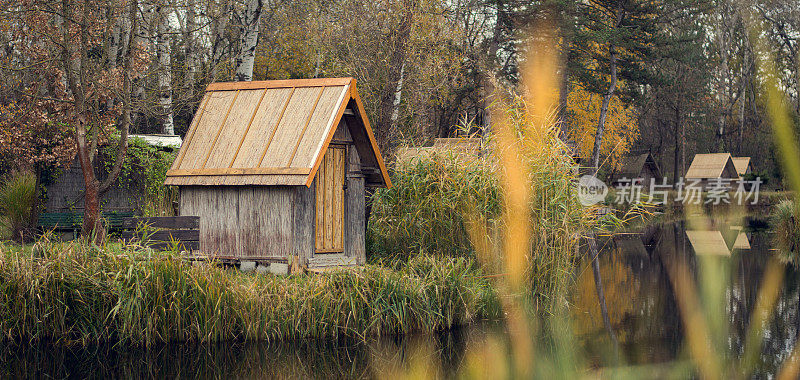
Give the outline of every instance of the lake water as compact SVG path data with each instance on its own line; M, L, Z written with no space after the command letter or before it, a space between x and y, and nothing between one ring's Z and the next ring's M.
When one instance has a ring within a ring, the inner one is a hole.
M670 278L669 265L678 262L687 264L691 277L699 284L710 277L709 268L718 270L721 289L717 318L710 318L709 326L726 331L725 338L715 342L716 352L729 352L734 363L741 353L768 261L776 256L771 250L770 234L760 220L745 219L737 222L720 221L696 223L682 221L644 228L636 233L601 238L603 249L598 259L611 329L607 328L602 320L592 267L584 264L579 273L573 294L574 306L571 311L574 331L578 334L590 360L602 366L616 340L624 362L630 365L664 363L687 358L684 327ZM784 266L785 279L774 309L772 321L767 325L763 335L764 339L756 374L774 374L789 355L797 339L800 309L797 271L791 266ZM701 295L700 303L704 308L712 308Z
M603 322L592 269L588 259L577 268L571 298L571 325L587 364L596 368L608 365L610 352L617 352L617 363L636 365L679 362L686 358L684 328L667 268L676 260L684 261L696 279L701 279L704 265L710 264L722 271L727 279L723 285L720 328L727 329L727 338L719 341L718 352L740 352L767 263L773 255L770 251L769 234L757 221L744 220L739 222L697 224L680 222L649 226L633 233L598 238L601 249L598 259L610 327ZM5 347L0 354L0 377L73 378L121 377L264 378L359 378L394 377L392 373L422 370L442 377L454 377L471 366L491 364L492 350L505 345L502 324L486 323L443 333L377 338L367 341L304 341L260 343L232 343L208 345L184 344L134 350L114 347L56 348L46 345ZM798 273L788 266L775 311L775 316L764 333L764 344L756 373L763 375L774 373L789 355L798 334L800 299Z

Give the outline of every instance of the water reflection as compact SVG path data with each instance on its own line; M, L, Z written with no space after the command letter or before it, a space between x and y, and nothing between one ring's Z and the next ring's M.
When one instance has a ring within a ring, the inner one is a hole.
M126 349L103 346L84 348L59 348L45 344L33 346L19 344L5 349L0 354L0 378L184 378L373 378L378 377L391 378L393 373L408 373L414 365L431 372L431 377L453 377L462 365L467 347L476 341L483 341L485 332L493 330L493 326L481 325L442 333L373 339L368 342L342 341L307 341L202 345L194 344L176 344L147 349Z
M753 229L754 221L735 222L703 222L679 222L647 227L637 232L598 238L598 271L605 297L611 335L603 322L590 255L577 269L570 310L573 331L591 366L596 368L619 362L630 365L683 362L686 358L683 325L667 268L678 259L685 263L697 279L701 268L711 265L723 272L725 290L717 303L724 319L721 327L710 322L711 328L725 329L716 351L740 355L768 260L771 256L768 231ZM0 377L96 378L103 377L282 378L396 378L398 373L450 378L464 375L465 369L480 376L491 376L507 358L503 357L509 345L503 324L481 324L438 334L375 338L366 342L342 341L308 341L204 345L190 344L170 345L148 349L117 348L104 346L85 348L57 348L50 345L30 346L20 344L0 350ZM796 341L800 319L800 278L794 269L786 268L786 277L772 320L764 333L764 343L756 376L775 373L788 356Z
M719 351L740 354L767 261L771 256L768 231L753 228L758 222L747 220L739 224L722 222L694 223L678 222L648 227L639 232L599 238L601 249L599 260L601 277L613 332L618 339L624 362L631 364L658 363L684 359L684 330L667 268L675 260L681 260L687 264L696 278L699 272L699 261L718 267L728 280L724 282L725 292L720 305L729 324L726 340L719 342ZM790 352L797 338L800 319L798 315L798 275L792 268L786 268L786 278L776 308L773 320L766 330L759 373L774 373ZM609 346L613 344L604 326L589 262L581 265L572 298L574 306L571 310L574 328L595 365L608 363Z

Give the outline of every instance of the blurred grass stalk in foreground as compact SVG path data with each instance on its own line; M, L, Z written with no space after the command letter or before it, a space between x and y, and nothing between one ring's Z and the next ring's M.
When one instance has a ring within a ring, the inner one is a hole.
M537 223L543 223L525 207L536 194L531 193L531 176L521 158L522 150L528 149L535 154L547 154L542 143L552 123L558 73L555 38L549 36L553 28L538 28L532 35L537 36L527 50L532 53L524 66L523 81L528 91L525 95L526 113L523 138L519 139L506 114L497 112L492 117L499 142L498 154L504 199L503 220L505 228L501 250L502 268L508 275L496 278L507 324L507 344L490 336L482 347L470 351L465 369L467 377L555 377L594 376L644 377L651 367L628 367L620 363L609 363L611 367L595 372L583 366L579 349L571 334L567 319L557 311L548 319L550 348L537 350L543 320L533 314L523 294L527 255L537 255L533 234ZM755 307L751 315L741 356L729 349L726 289L729 280L726 258L699 256L699 289L687 263L680 258L666 265L673 286L684 325L688 358L695 364L693 369L702 379L749 378L758 364L766 325L771 321L784 279L785 268L774 259L767 264ZM751 37L760 52L758 63L766 74L762 84L784 168L794 191L800 190L800 151L785 98L778 86L773 62L757 32L759 28L750 21ZM490 261L496 253L488 242L489 231L474 221L469 231L482 261ZM790 357L783 363L777 379L795 379L800 371L800 345L796 344ZM665 374L681 377L691 376L681 361L669 364ZM689 225L710 221L688 220Z
M679 260L667 265L685 328L689 354L701 377L707 379L734 378L750 378L759 360L766 326L771 320L784 279L785 268L774 258L770 259L762 281L755 307L750 318L742 354L737 358L735 352L728 352L727 336L728 328L726 297L726 284L730 281L726 276L723 258L706 256L698 256L700 288L699 292L687 263ZM766 98L767 108L784 171L794 192L800 191L800 150L785 96L778 85L774 60L763 37L763 27L749 6L740 7L750 38L757 52L754 56L761 72L760 85ZM783 364L777 379L796 379L800 368L800 346L796 342L791 355ZM688 223L698 223L690 219Z
M547 194L534 194L535 189L545 189L534 185L532 181L547 181L536 170L546 160L554 160L565 155L566 149L557 137L555 116L558 104L559 60L553 28L539 27L530 36L535 36L527 48L531 54L527 57L523 69L524 98L523 107L524 116L521 123L509 116L508 111L512 106L504 103L501 95L496 92L492 110L493 130L497 139L494 153L499 164L498 173L503 194L502 243L499 247L488 243L490 234L484 221L478 220L476 215L471 215L470 233L479 258L485 265L499 261L501 270L507 275L495 277L497 290L501 297L507 328L507 347L491 336L482 348L470 352L466 369L469 377L499 376L524 378L533 376L565 374L578 367L574 360L560 361L568 356L574 359L574 349L564 353L561 358L542 360L548 353L543 350L537 354L538 318L526 294L527 281L535 276L535 268L530 268L531 256L546 254L548 242L554 237L544 237L536 233L543 231L542 224L561 222L547 219ZM574 239L579 231L566 230L562 239ZM568 192L573 172L565 176L551 179L566 181ZM541 208L529 207L532 201L542 202ZM557 315L563 304L550 311ZM564 243L560 248L564 249L573 245ZM531 213L532 209L542 213L538 215ZM553 293L556 298L565 296Z

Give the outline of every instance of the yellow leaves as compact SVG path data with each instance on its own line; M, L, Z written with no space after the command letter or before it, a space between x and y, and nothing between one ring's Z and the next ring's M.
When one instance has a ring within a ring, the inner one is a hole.
M615 250L612 255L607 255L600 262L600 270L605 296L605 301L608 306L609 318L612 326L617 326L625 319L627 315L634 312L635 301L639 299L642 286L632 271L620 257L620 250ZM573 306L570 310L576 335L584 336L603 330L603 321L600 309L592 269L588 268L582 271L574 286L576 290L574 293ZM625 341L629 337L624 335L620 337Z
M577 84L573 83L572 88L567 97L567 108L570 119L570 137L577 143L581 157L591 157L596 130L603 99L602 96L588 91ZM618 97L614 96L610 102L605 125L605 130L600 152L601 157L607 157L605 163L608 166L616 165L619 161L629 150L639 133L635 110L621 101ZM605 164L601 160L601 165Z

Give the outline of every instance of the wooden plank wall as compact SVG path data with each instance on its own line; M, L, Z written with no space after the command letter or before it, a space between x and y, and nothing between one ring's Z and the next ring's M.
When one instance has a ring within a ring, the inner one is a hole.
M365 235L366 224L365 217L365 192L364 177L348 177L348 186L346 192L346 199L345 222L346 228L345 235L346 239L345 250L345 255L349 257L355 257L358 264L364 264L366 260Z
M248 258L263 258L286 259L293 250L293 200L295 196L295 187L285 186L262 187L258 186L183 186L181 190L181 215L200 215L200 250L205 254L225 257Z
M365 201L365 179L361 172L361 166L360 157L357 150L352 146L348 149L347 184L347 189L345 195L345 223L346 227L345 234L346 241L345 248L345 255L349 257L355 257L357 264L364 264L366 260L365 233L366 228Z
M237 253L242 257L266 257L285 258L289 256L292 251L293 236L292 203L294 196L294 189L287 186L274 186L270 187L256 186L237 187L239 195L239 228L237 244Z
M294 225L293 232L294 240L293 244L294 254L299 257L303 265L307 265L309 259L313 256L315 249L315 233L314 229L315 217L315 204L316 200L315 193L316 183L313 183L310 188L303 186L295 186L293 214Z

